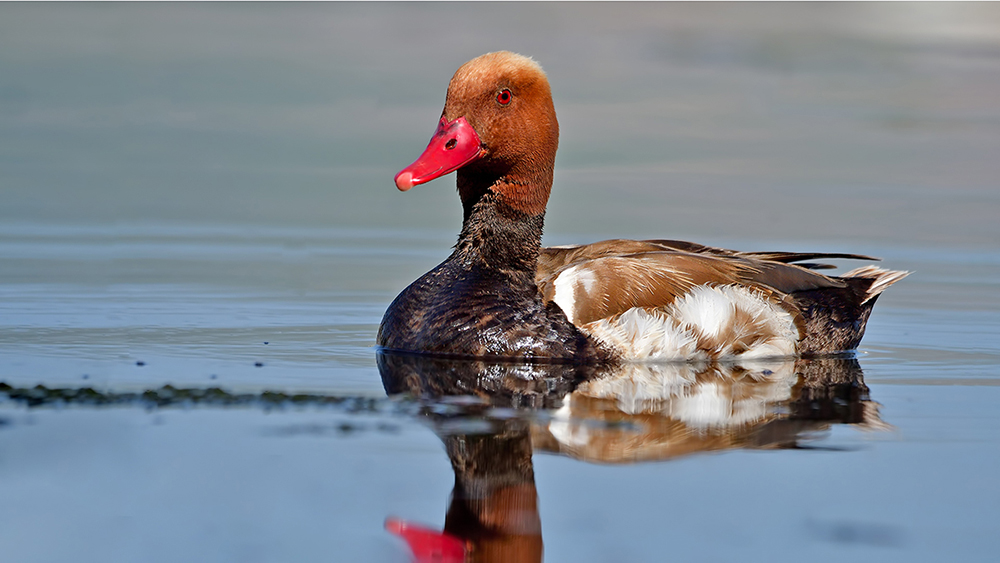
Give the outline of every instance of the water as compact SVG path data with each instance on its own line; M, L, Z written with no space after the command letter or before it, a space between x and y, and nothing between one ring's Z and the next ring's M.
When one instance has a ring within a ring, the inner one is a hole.
M513 497L525 507L498 541L474 541L483 560L506 543L547 561L750 560L992 560L998 545L1000 489L994 476L1000 450L1000 160L1000 12L992 5L191 5L10 5L0 6L0 433L0 544L10 561L407 561L406 545L382 526L387 516L442 529L450 505L449 531L473 529L484 499ZM719 372L675 367L629 376L673 393L659 402L597 398L574 388L576 378L610 374L541 373L510 366L378 364L372 341L382 312L400 289L448 255L462 215L449 178L399 195L390 178L421 151L440 111L446 82L459 63L501 47L535 56L551 76L562 133L545 243L564 244L618 237L677 238L748 250L847 251L881 256L886 267L916 272L880 297L857 358L814 367L792 363ZM386 396L385 386L419 392L459 381L494 391L482 401L427 401ZM468 461L481 461L482 474L461 470Z

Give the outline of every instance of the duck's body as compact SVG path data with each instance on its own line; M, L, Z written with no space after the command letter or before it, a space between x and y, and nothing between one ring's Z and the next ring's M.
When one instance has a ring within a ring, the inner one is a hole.
M744 253L678 241L608 241L582 246L541 248L541 236L558 141L558 127L547 80L537 63L506 52L486 54L463 65L452 80L438 130L422 156L395 178L401 191L456 170L464 211L463 228L452 256L404 290L388 308L379 330L378 345L388 349L449 355L585 362L735 358L833 353L856 348L878 293L907 274L865 266L837 278L815 272L823 265L792 263L819 258L862 258L854 255L777 253Z

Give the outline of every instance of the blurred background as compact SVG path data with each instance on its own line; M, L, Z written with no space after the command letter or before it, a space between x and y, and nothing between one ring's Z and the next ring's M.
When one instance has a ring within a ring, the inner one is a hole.
M562 132L554 193L548 217L549 233L584 239L608 236L706 237L847 242L861 240L967 247L993 246L998 242L1000 137L1000 7L993 3L704 4L116 4L8 4L0 7L0 220L67 224L154 223L443 228L457 232L460 211L450 178L401 196L392 188L392 175L419 154L436 124L449 78L461 63L487 51L510 50L534 57L549 73Z

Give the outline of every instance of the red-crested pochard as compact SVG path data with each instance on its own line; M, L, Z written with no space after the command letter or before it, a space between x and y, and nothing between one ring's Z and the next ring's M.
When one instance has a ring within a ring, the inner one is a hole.
M541 248L544 213L551 189L559 129L546 75L534 60L507 51L478 56L460 67L451 80L439 125L424 153L394 178L401 192L454 171L464 211L463 227L452 256L406 288L391 304L382 321L376 342L384 349L448 355L581 362L736 359L835 353L857 348L877 295L909 273L865 266L835 278L818 273L825 265L794 263L821 258L874 259L860 255L774 252L739 252L678 241L656 240L612 240L578 246Z

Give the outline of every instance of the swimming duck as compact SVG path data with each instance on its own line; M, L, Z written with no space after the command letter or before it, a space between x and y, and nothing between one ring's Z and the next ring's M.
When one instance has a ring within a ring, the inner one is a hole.
M862 338L871 309L880 293L909 273L864 266L834 278L815 271L829 266L805 262L829 258L876 259L852 254L770 252L741 252L672 240L611 240L585 245L542 248L541 241L545 211L552 184L559 126L546 74L534 60L508 51L485 54L462 65L451 79L437 129L420 158L397 174L394 182L401 192L455 171L464 220L455 250L445 261L404 289L385 312L376 341L383 349L443 355L522 359L536 361L607 362L663 360L715 360L829 354L855 349Z

